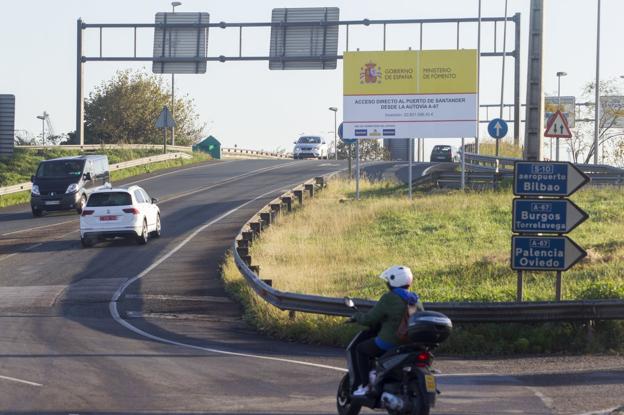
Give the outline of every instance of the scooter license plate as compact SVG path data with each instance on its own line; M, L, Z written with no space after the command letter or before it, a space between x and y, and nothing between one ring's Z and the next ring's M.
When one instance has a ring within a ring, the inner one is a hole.
M436 391L436 381L434 376L432 375L425 375L425 383L427 392L431 393L435 393Z

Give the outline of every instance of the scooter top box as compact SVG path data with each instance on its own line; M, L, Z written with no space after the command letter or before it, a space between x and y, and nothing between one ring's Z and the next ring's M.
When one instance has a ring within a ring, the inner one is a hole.
M423 344L438 344L443 342L449 337L452 330L452 322L447 316L441 313L432 311L423 311L413 314L408 321L408 336L411 342Z

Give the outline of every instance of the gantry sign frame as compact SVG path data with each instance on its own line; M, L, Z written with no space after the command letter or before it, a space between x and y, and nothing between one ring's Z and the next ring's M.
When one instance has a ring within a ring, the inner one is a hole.
M433 19L361 20L294 22L273 23L269 22L240 22L230 23L224 22L200 24L166 24L167 29L175 28L238 29L239 47L238 56L208 56L201 58L156 58L152 56L137 56L137 29L159 28L164 29L166 25L155 23L86 23L81 19L77 19L77 56L76 99L76 134L80 145L84 145L84 66L86 62L214 62L241 61L300 61L308 59L312 61L330 61L343 58L342 54L333 56L283 57L256 55L243 55L243 29L248 28L266 28L279 27L284 28L302 26L320 25L346 27L346 51L349 51L349 29L353 26L383 26L383 50L386 50L386 30L388 26L410 24L419 25L419 50L423 50L423 29L424 25L447 24L456 24L457 49L460 44L461 25L471 23L493 23L494 44L490 51L485 51L482 45L480 57L499 57L506 56L513 57L515 61L514 70L514 142L519 142L520 120L520 12L510 17L455 18ZM134 53L130 56L104 56L102 52L103 29L133 29ZM497 48L497 25L506 21L514 23L514 50L503 52ZM99 30L99 56L83 56L83 37L85 30Z

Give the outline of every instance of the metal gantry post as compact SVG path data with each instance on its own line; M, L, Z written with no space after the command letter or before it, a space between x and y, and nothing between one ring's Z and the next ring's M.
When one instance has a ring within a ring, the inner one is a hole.
M82 19L77 19L77 61L76 94L76 131L75 133L80 146L84 146L84 96L83 73L83 49L82 38L83 24Z
M514 146L519 147L520 145L520 137L521 117L520 112L521 108L520 95L521 94L520 89L521 63L521 55L520 51L521 45L521 35L520 31L521 25L521 16L519 12L514 15L515 31L515 48L514 52L515 56L514 69Z
M543 126L543 87L542 83L543 65L542 57L543 51L544 0L531 0L530 13L528 63L527 88L525 138L524 158L527 160L538 161L542 160Z
M412 171L413 167L414 151L414 139L410 137L409 142L409 158L408 169L409 167L408 176L408 188L409 198L411 201L413 197L412 186L413 178Z

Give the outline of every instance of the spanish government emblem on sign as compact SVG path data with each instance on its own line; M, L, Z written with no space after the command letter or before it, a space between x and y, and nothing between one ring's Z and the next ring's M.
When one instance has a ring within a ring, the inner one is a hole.
M361 69L360 76L360 83L364 84L364 83L368 84L375 83L381 83L382 77L382 71L381 67L377 67L377 63L370 62L364 65Z

